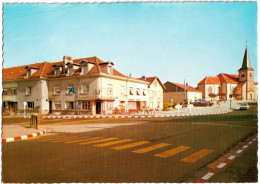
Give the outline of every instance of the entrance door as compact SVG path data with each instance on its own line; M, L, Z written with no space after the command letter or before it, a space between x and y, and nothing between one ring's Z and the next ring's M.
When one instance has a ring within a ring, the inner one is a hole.
M52 101L49 101L49 113L52 113Z
M98 101L96 103L96 114L101 114L101 103L102 102Z

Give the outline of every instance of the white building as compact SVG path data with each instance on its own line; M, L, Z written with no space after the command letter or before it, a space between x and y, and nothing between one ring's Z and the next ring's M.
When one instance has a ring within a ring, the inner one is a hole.
M148 81L143 80L124 75L117 71L114 67L114 63L109 61L105 62L96 57L92 57L79 59L73 59L65 55L62 61L53 63L47 62L9 68L3 69L3 111L14 112L23 112L24 108L24 102L27 102L26 110L30 112L40 112L44 114L52 113L61 114L112 114L116 112L120 112L124 113L130 110L141 110L145 108L150 108L149 105L153 104L151 108L158 109L162 109L162 100L163 96L161 92L161 86L157 89L156 98L150 98L149 92L155 88L156 82L152 84Z

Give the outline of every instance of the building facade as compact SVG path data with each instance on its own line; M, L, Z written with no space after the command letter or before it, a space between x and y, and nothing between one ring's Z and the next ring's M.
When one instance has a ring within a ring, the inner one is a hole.
M149 82L148 89L148 94L149 102L148 107L149 109L162 110L163 108L163 90L166 89L164 85L162 83L158 77L147 77L143 76L139 79L141 80Z
M190 86L182 84L171 82L167 81L164 85L166 87L163 93L164 104L165 103L174 103L174 104L178 103L182 103L186 102L188 103L193 102L197 100L202 98L202 92Z
M238 71L238 75L221 73L219 75L215 76L208 76L198 83L198 90L202 91L202 97L206 99L207 100L227 100L231 99L242 100L258 100L258 83L254 82L254 70L251 66L249 57L247 47L246 47L242 64L242 66Z
M79 59L73 59L65 55L62 61L53 63L47 62L9 68L3 69L3 111L24 113L24 109L30 112L39 112L45 114L51 113L58 114L112 114L116 111L121 113L132 110L141 110L145 108L149 108L150 102L149 91L151 84L150 82L124 75L115 69L113 62L105 62L96 57L92 57ZM161 95L161 99L164 97Z

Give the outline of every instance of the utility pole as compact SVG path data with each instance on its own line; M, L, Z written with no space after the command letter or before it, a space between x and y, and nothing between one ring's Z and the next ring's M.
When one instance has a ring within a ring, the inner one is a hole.
M186 87L185 78L184 80L184 103L186 103L186 97L187 99L186 94Z

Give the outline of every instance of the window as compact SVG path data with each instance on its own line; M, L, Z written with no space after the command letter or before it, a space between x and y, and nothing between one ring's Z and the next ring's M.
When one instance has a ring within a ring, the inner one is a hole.
M112 110L113 108L113 102L107 102L107 110Z
M89 93L89 86L87 85L82 85L82 93Z
M68 69L69 73L69 76L72 76L73 74L73 67L69 67Z
M60 94L60 86L55 86L54 90L54 94Z
M250 74L250 77L252 77L252 73L248 73Z
M146 89L143 89L143 96L146 96Z
M133 93L133 88L129 88L129 94L132 95L133 95L134 91Z
M155 81L154 84L155 87L157 87L157 81Z
M139 95L140 95L140 89L138 87L136 90L136 94Z
M112 70L113 72L112 67L113 66L108 66L108 74L111 75L112 75Z
M241 77L244 77L245 76L244 72L242 72Z
M157 93L157 98L159 98L161 93L160 92L159 90Z
M60 74L60 69L59 68L55 68L55 72L54 70L55 74L55 76L59 76Z
M7 93L8 89L4 88L6 89L3 89L3 95L7 95Z
M90 110L91 108L91 106L90 101L83 101L82 104L82 110Z
M121 95L125 95L125 87L123 86L121 86Z
M56 110L60 110L61 108L61 102L60 101L56 101L55 103L54 101L54 106Z
M32 94L31 91L31 87L26 87L26 95L31 95Z
M83 65L83 75L86 75L88 72L88 65Z
M212 87L208 87L208 95L212 93Z
M27 108L30 109L34 109L34 102L27 102Z
M67 94L71 94L74 93L75 95L74 86L72 85L68 85L67 88Z
M149 96L152 97L153 97L153 92L152 91L148 92L150 93Z
M113 93L112 88L112 84L108 84L107 87L107 93L108 95L112 95Z
M16 88L11 88L11 95L16 95L17 93Z
M75 102L71 101L70 102L66 102L66 109L76 109Z

